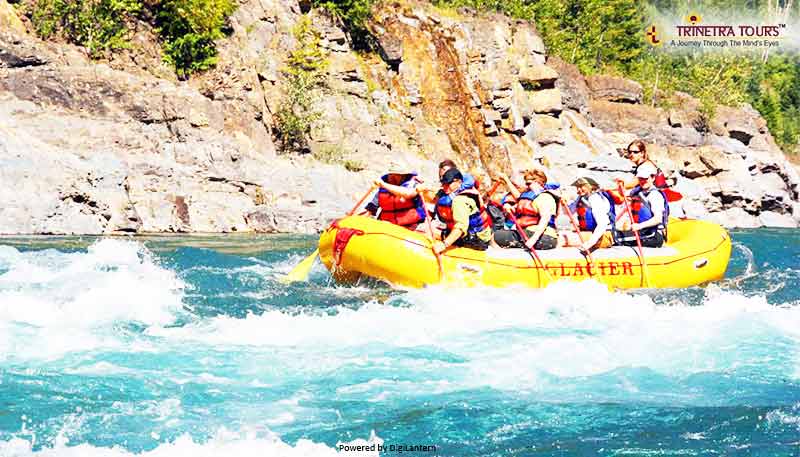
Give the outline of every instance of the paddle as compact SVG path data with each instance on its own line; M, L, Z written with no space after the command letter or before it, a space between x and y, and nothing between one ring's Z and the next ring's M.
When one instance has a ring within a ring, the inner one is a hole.
M650 288L649 280L647 272L647 267L643 252L641 241L639 234L637 230L632 230L635 236L636 242L637 242L638 252L642 269L642 279L644 283L645 287ZM632 216L632 214L627 198L624 198L624 205L628 216L632 225L634 222ZM624 193L622 183L619 183L618 185L619 191Z
M582 235L580 228L573 217L573 213L571 211L568 204L562 199L561 202L562 206L565 210L566 213L572 224L574 229L575 229L582 244L585 242ZM594 263L590 252L587 250L584 254L586 258L590 265ZM580 252L583 253L583 251Z
M493 195L494 194L501 183L501 181L494 181L493 185L490 189L486 194L487 201L488 199L490 202Z
M439 281L441 281L443 274L443 267L441 258L441 254L437 253L434 248L435 239L433 233L429 214L427 208L425 210L425 222L430 242L431 242L431 247L436 258L438 267Z
M282 283L288 283L307 280L310 271L319 253L318 247L313 252L297 265L287 274L279 279ZM356 204L347 214L347 216L351 216L361 207L363 203L373 192L376 186L372 185Z
M551 282L554 280L539 256L534 246L529 248L526 244L529 238L524 230L519 224L515 216L511 213L507 213L511 220L514 224L517 231L523 241L523 247L532 257L535 262L539 264L544 271L548 278Z

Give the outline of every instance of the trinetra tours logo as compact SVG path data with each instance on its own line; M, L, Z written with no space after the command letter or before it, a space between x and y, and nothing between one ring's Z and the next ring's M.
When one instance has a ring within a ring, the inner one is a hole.
M702 20L701 16L697 14L690 14L687 18L687 22L691 24L691 25L695 25L701 22Z
M652 24L645 29L645 39L651 46L659 47L665 44L667 48L676 49L699 49L710 50L727 48L736 49L779 49L783 44L784 39L789 38L789 29L785 22L771 23L753 23L749 21L724 21L704 20L700 14L693 12L667 26L657 22Z
M654 46L660 46L664 43L658 38L657 32L656 25L651 25L647 30L646 35L649 43Z

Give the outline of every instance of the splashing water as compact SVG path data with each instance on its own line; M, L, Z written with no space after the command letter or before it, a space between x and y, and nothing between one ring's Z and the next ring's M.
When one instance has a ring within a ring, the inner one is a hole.
M800 234L786 230L735 231L735 250L726 281L699 289L612 293L597 283L557 283L544 290L432 288L400 292L380 285L340 287L317 265L309 282L285 286L277 280L313 248L313 239L297 237L105 239L9 239L0 249L0 456L4 456L366 455L442 455L793 455L800 442L800 315Z

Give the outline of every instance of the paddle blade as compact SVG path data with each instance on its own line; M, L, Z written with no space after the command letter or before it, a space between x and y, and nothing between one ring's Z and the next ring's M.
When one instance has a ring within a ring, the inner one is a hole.
M306 281L317 257L319 253L318 249L317 249L297 265L286 275L280 279L281 282L286 283L301 281Z

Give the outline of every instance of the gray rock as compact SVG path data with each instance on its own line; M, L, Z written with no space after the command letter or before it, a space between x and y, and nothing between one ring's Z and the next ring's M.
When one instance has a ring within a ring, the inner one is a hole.
M800 178L775 145L762 118L750 107L720 111L708 136L696 131L697 99L677 93L670 113L641 104L641 88L627 80L593 76L591 89L577 69L554 58L544 68L544 47L532 23L514 21L501 15L465 15L455 20L424 4L381 4L370 25L379 41L384 61L350 51L343 31L319 11L312 12L329 56L329 74L315 109L320 115L310 134L310 155L279 154L272 142L273 114L282 103L286 52L296 45L290 32L300 13L298 3L273 0L243 0L231 19L232 35L219 41L219 66L180 84L162 67L158 42L137 30L135 49L118 53L106 65L88 61L77 48L0 32L0 233L82 233L211 231L316 232L341 215L392 160L414 170L435 186L436 162L448 157L479 175L543 165L555 179L565 182L587 172L606 182L615 177L630 178L631 164L614 151L640 137L646 141L660 167L684 171L675 188L685 195L685 212L703 218L709 210L728 225L744 226L800 217Z
M501 119L500 115L497 111L486 109L482 109L481 112L483 116L484 123L484 127L491 127L495 125L500 123Z
M563 145L565 141L563 125L560 119L551 116L541 115L536 115L533 120L535 136L536 141L543 146L554 143Z
M541 114L547 114L551 113L556 114L560 113L563 109L560 90L556 88L546 89L529 92L529 101L533 112Z
M728 136L740 142L745 145L748 145L753 137L759 134L759 129L756 112L755 116L752 111L721 106L715 110L714 116L710 122L710 128L713 133L723 136Z
M555 82L555 87L561 91L563 103L566 108L575 110L585 115L588 110L588 105L590 93L584 77L580 72L575 65L569 64L557 57L550 57L547 62L547 65L555 69L559 77Z
M392 67L397 68L401 62L403 57L403 43L400 37L387 33L382 33L377 35L377 39L379 46L379 52L384 61Z
M530 87L534 90L542 88L550 88L554 87L555 82L558 78L558 73L551 67L544 65L528 65L520 69L518 77L520 83L525 87Z
M513 104L513 99L509 96L504 98L496 98L492 100L492 108L498 112L504 117L507 116Z
M789 215L770 211L765 211L760 213L759 218L758 218L761 225L768 227L777 227L794 228L798 227L798 221Z
M711 213L708 217L710 221L714 222L728 228L756 228L762 226L762 224L758 218L744 211L742 208L735 207L719 212Z
M639 83L619 77L604 75L592 75L586 78L586 81L593 99L615 102L634 103L641 103L643 96L643 89Z
M4 35L0 42L0 68L20 68L44 65L49 63L49 57L41 54L35 47L29 46L26 42L16 38L12 35L6 32L0 32ZM4 0L0 0L0 16L3 5L10 7Z
M543 41L535 29L532 22L525 21L521 21L516 23L513 29L515 32L512 40L511 50L519 55L524 55L536 54L543 55L545 52L545 47Z
M662 126L662 128L657 129L653 138L654 141L664 142L682 146L698 146L704 143L704 138L702 134L693 128L689 127L671 128L666 128Z
M718 147L708 146L699 148L674 146L668 148L668 154L678 165L680 174L685 177L691 179L703 177L713 176L728 169L726 165L727 159Z

